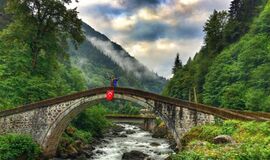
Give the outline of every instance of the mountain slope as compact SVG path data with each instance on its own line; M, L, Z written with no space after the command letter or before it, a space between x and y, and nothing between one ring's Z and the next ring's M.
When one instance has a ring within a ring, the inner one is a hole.
M108 86L110 82L109 78L112 74L120 78L119 85L129 87L139 88L155 92L161 92L166 81L165 79L152 72L144 66L133 57L128 54L121 46L111 41L104 35L96 31L91 27L84 23L83 28L86 38L85 42L79 46L78 51L73 46L69 51L71 60L76 67L80 68L84 75L86 79L88 87Z
M270 49L269 28L270 24L269 17L270 13L269 6L270 2L266 0L260 0L256 1L250 0L232 0L230 9L227 13L214 11L206 23L204 29L206 34L205 39L205 44L199 53L198 52L192 61L191 58L185 66L177 71L166 87L163 93L167 95L211 105L243 110L264 111L270 111L270 89L269 85L270 79ZM224 25L224 19L227 24ZM233 35L238 35L237 38Z
M204 94L204 101L205 103L232 107L238 109L243 109L257 111L270 111L270 39L269 35L270 31L270 22L269 18L270 14L270 1L266 5L264 10L251 26L251 30L238 42L225 49L215 60L206 78L206 82L204 86L205 89Z
M146 67L139 62L133 57L128 54L121 46L113 42L108 38L104 35L96 31L91 27L84 22L83 27L86 38L85 42L76 49L71 43L69 46L69 50L68 52L73 65L81 70L84 75L88 87L108 86L110 82L109 78L114 75L120 78L119 84L122 86L138 88L143 89L154 92L160 93L162 90L166 82L166 79L152 72ZM0 29L4 28L10 21L10 19L7 15L3 14L3 10L5 2L5 0L0 0Z

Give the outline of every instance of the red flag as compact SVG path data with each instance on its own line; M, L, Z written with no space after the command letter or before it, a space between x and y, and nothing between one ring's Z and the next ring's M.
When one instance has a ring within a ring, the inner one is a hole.
M106 98L108 101L112 101L114 96L114 90L108 90L106 94Z

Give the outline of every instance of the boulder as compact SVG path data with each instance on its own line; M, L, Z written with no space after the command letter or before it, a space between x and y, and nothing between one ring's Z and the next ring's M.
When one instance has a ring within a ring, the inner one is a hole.
M121 135L117 132L113 132L112 136L113 135L114 136L118 136Z
M70 157L75 158L78 154L78 152L73 145L69 145L66 150L66 151L68 155L68 157Z
M130 151L132 152L127 152L123 154L122 159L123 160L146 160L149 156L149 155L142 153L144 152L136 151Z
M165 124L163 123L162 123L158 126L154 128L156 129L154 129L152 137L155 138L166 138L168 134L168 130Z
M160 146L160 144L156 142L152 142L151 144L150 142L150 145L155 147Z
M170 156L166 158L164 159L166 160L172 160L171 156Z
M106 152L99 150L98 150L94 153L99 154L104 154Z
M67 159L68 158L68 154L63 152L60 152L58 155L58 157L65 159Z
M219 144L234 143L235 143L235 142L231 136L227 135L218 135L220 136L216 136L213 140L213 143L218 144Z
M128 130L127 129L126 134L132 134L137 133L133 130Z
M110 142L108 140L104 139L103 138L102 143L108 144Z
M118 133L124 131L125 127L117 125L115 125L112 129L113 132L116 133L114 132Z
M82 147L83 150L91 150L91 151L95 149L96 148L89 144L84 144Z
M83 142L81 140L77 140L74 142L74 146L75 146L77 150L81 150L82 147L83 149Z
M129 137L125 134L120 134L119 137Z
M86 150L82 150L82 154L85 155L86 158L91 158L93 155L94 154L90 151Z
M87 160L87 159L86 155L82 154L77 157L75 158L78 160Z

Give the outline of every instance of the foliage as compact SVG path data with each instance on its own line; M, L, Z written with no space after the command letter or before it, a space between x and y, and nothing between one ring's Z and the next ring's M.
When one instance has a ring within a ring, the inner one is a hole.
M172 70L172 72L174 75L177 71L178 70L182 68L182 63L180 59L179 58L179 53L177 53L175 60L174 66Z
M72 39L75 44L82 42L84 39L83 33L81 29L82 21L77 17L77 13L76 9L67 9L65 5L72 3L72 0L44 0L40 1L32 0L10 0L7 2L6 13L11 14L15 24L14 26L16 31L19 33L17 38L21 39L28 44L31 50L30 54L32 59L32 64L33 70L35 69L41 54L46 54L46 56L59 55L64 54L63 45L68 37ZM46 52L41 52L44 50Z
M269 104L270 99L269 84L270 79L269 72L270 68L269 53L269 13L270 15L269 3L265 0L260 0L256 1L252 0L235 0L231 2L231 6L228 12L220 11L221 12L214 11L206 23L204 29L206 34L205 39L205 44L192 60L190 59L182 69L177 71L166 87L163 92L164 95L176 97L182 99L194 101L196 95L200 103L205 103L210 105L242 110L263 111L270 111Z
M111 104L107 103L104 104L109 107L107 107L107 112L110 114L118 114L135 115L139 115L140 113L140 109L142 109L142 106L140 106L134 103L128 102L126 102L122 100L118 100L112 104L110 103Z
M29 45L17 39L11 38L9 37L14 37L14 30L12 29L13 25L10 25L10 27L0 32L0 81L0 90L1 88L0 97L0 110L6 109L20 105L26 104L41 100L66 94L75 91L81 90L85 87L83 78L82 77L77 69L73 68L69 65L62 63L56 59L46 56L46 54L42 54L40 60L40 65L36 68L36 72L34 75L31 70L31 56L29 55L30 51L31 53ZM69 61L67 60L65 63Z
M105 129L110 126L110 122L105 118L106 113L107 113L106 109L102 106L100 105L96 105L98 106L91 106L91 108L87 109L74 119L72 123L77 129L89 132L90 133L94 136L92 137L100 137Z
M223 32L225 28L228 21L228 15L226 11L216 12L218 11L214 10L213 14L210 16L206 23L204 27L204 32L206 33L205 37L205 41L208 53L209 54L218 53L223 47Z
M196 127L194 128L183 137L184 151L172 156L172 160L191 159L205 160L208 159L232 160L241 159L270 159L270 122L243 122L232 120L228 120L223 123L219 124L214 124ZM230 135L236 142L236 144L213 144L212 139L219 135Z
M7 134L9 135L1 135L0 138L0 159L3 160L10 160L23 158L22 159L32 160L36 159L40 156L41 152L41 150L37 144L29 137L28 136L12 134Z
M269 75L270 67L270 49L269 36L267 32L256 33L252 32L247 34L237 43L229 47L225 50L217 57L212 65L206 78L204 97L204 103L211 104L218 106L225 106L237 109L243 109L255 111L270 111L269 101L270 95L269 89L270 73ZM269 7L270 3L268 3L262 13L254 23L251 30L256 31L258 26L254 24L260 23L266 13L270 11Z

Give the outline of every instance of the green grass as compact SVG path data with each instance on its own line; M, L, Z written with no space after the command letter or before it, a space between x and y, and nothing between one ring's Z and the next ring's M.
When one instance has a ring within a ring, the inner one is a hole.
M184 151L172 156L173 160L209 160L259 160L266 160L270 159L270 122L242 122L234 120L229 120L219 124L212 124L200 126L194 128L183 137L182 142L184 147ZM213 144L213 138L219 135L229 135L237 142L234 144Z

